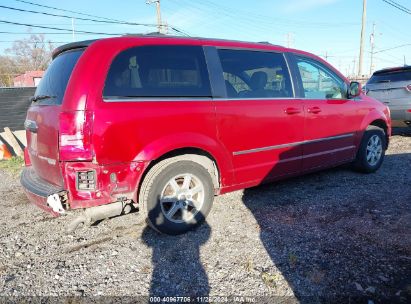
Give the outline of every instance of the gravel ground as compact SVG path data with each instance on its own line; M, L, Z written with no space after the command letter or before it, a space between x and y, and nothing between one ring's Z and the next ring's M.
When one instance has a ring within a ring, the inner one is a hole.
M411 129L400 129L392 139L384 164L377 173L369 175L355 173L343 167L217 197L207 223L196 231L175 237L159 235L148 228L138 214L131 214L102 222L90 228L79 228L72 236L65 233L65 225L75 214L55 219L28 203L19 185L18 179L0 170L0 296L125 296L174 296L178 295L197 296L273 296L282 301L322 302L348 296L358 296L377 301L389 297L391 301L406 302L411 300Z

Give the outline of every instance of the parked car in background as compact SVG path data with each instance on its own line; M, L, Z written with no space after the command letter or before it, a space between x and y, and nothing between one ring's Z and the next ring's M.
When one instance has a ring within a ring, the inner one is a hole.
M349 81L339 72L319 57L306 52L268 44L198 38L136 35L67 44L54 50L53 60L37 89L25 123L28 143L25 153L26 166L22 173L21 182L30 200L45 210L58 215L73 209L85 209L84 214L72 222L71 228L82 222L89 222L129 212L136 208L147 217L149 223L155 230L169 234L183 233L201 224L209 213L215 195L237 190L346 163L352 163L355 168L366 173L375 172L382 164L391 131L389 111L386 106L361 92L359 83Z
M366 94L382 102L388 106L391 112L391 118L394 126L411 126L411 66L403 66L405 67L400 67L384 69L374 72L372 76L365 85L364 90Z

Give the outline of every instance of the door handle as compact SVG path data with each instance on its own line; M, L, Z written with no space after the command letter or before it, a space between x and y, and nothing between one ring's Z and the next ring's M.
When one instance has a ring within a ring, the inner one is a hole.
M321 112L321 109L318 107L310 107L312 108L308 108L307 112L308 110L308 114L309 113L317 114Z
M35 121L31 120L26 120L24 124L25 129L32 132L33 133L37 133L38 129L37 123Z
M291 107L287 108L284 111L286 114L291 115L300 113L302 111L298 108Z

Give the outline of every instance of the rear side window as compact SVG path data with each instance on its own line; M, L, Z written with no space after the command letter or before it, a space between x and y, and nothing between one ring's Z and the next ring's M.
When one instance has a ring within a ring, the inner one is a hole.
M66 88L72 72L78 60L82 54L84 50L77 50L73 51L68 51L61 54L54 59L51 63L42 79L41 79L37 88L35 92L35 96L50 96L38 101L37 104L48 105L58 105L62 103Z
M114 60L110 68L107 76L103 95L105 99L112 99L126 97L211 97L210 83L202 47L196 46L143 46L129 49L119 54Z
M225 82L228 98L273 98L292 97L293 95L289 72L283 55L278 53L258 51L220 49L218 51L223 70L223 74Z
M384 82L395 82L406 81L410 82L411 80L411 70L401 70L403 71L399 71L391 72L374 74L370 79L368 82L368 84Z

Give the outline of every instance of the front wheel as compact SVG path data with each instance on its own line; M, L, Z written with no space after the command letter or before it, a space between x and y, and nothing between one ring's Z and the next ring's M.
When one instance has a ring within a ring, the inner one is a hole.
M366 173L372 173L378 170L382 163L385 155L386 141L385 133L383 129L375 126L368 127L363 136L359 149L357 153L356 159L353 164L355 169L361 172Z
M200 165L192 161L181 160L174 162L171 158L156 164L147 175L141 187L140 194L140 205L147 213L147 219L150 226L159 232L174 235L181 234L193 229L203 223L211 208L214 197L214 190L212 180L208 171Z

